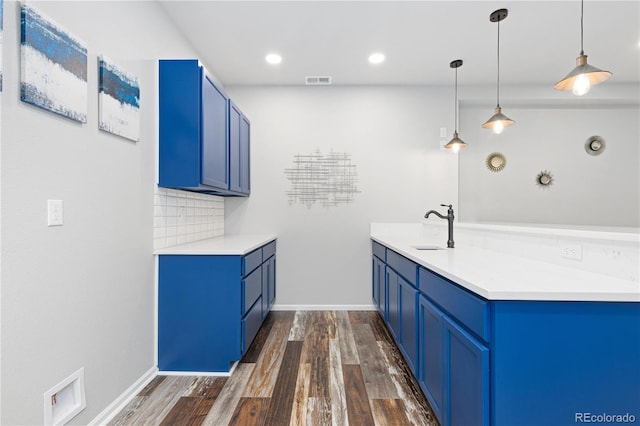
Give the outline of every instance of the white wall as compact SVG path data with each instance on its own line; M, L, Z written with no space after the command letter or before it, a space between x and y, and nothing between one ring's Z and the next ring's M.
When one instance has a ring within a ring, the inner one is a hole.
M640 91L637 85L618 85L608 82L593 88L583 99L564 92L552 93L552 86L539 88L534 96L517 88L509 88L512 98L501 103L505 114L517 122L498 136L480 126L493 114L493 106L474 103L461 103L460 135L468 145L460 154L460 219L465 222L506 222L627 227L640 227L640 113ZM505 170L497 173L489 171L485 165L486 159L492 152L501 152L507 159ZM587 139L595 135L603 137L607 145L599 156L588 155L583 148ZM554 178L553 184L543 190L535 182L536 176L543 170L549 170Z
M81 367L85 367L87 408L73 420L73 424L86 424L138 379L155 366L154 329L154 279L153 236L156 136L156 59L160 57L198 57L155 2L72 1L68 2L28 2L88 44L89 58L88 123L81 125L19 101L19 3L5 0L4 27L4 92L2 96L2 124L1 189L2 195L1 348L2 424L43 424L43 393ZM135 143L97 130L97 72L96 57L102 53L140 77L141 93L141 138ZM46 224L46 199L64 200L64 226L48 228Z
M337 305L362 306L371 305L369 224L373 221L419 221L427 211L445 202L457 205L457 157L450 152L440 150L439 128L450 123L450 111L441 108L441 103L449 100L449 90L430 87L333 87L227 87L229 94L251 121L252 195L245 199L227 199L225 207L225 230L227 234L275 232L278 236L278 291L276 303L281 308L303 305ZM291 186L283 170L293 167L293 155L310 153L316 149L326 154L330 151L349 153L357 169L359 191L353 203L333 207L289 205L286 193Z

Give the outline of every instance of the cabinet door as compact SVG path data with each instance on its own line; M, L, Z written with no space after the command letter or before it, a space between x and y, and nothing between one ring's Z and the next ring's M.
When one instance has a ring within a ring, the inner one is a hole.
M229 148L230 152L229 161L229 172L230 176L229 185L229 190L249 196L250 188L250 122L232 101L229 101Z
M270 270L269 268L270 273L269 277L270 281L269 293L269 297L270 309L275 302L277 295L277 281L276 277L277 267L277 261L275 255L270 261Z
M201 174L201 180L203 184L220 189L227 190L229 185L228 156L227 111L227 98L215 85L210 75L203 71L202 81L201 136L202 165Z
M443 339L443 313L423 296L419 295L419 311L418 315L419 321L419 346L418 351L419 357L418 368L419 374L418 376L419 382L432 407L437 418L442 424L443 384Z
M386 267L386 275L387 295L388 299L387 304L388 314L387 322L389 326L391 333L399 344L400 330L400 313L399 284L398 282L400 278L392 269Z
M244 115L240 115L240 130L240 192L249 196L251 190L250 177L250 122Z
M276 295L276 256L274 255L264 262L262 266L263 277L262 284L263 282L262 293L263 315L265 318L271 309L274 303Z
M443 317L445 358L445 402L444 425L476 425L480 426L489 424L489 350L458 325L446 316Z
M400 306L400 346L404 353L406 359L414 374L416 373L417 347L417 314L416 316L417 296L418 292L414 287L399 276L398 282L399 286Z
M240 128L241 114L239 110L233 102L229 101L229 173L230 177L229 182L229 189L240 193L241 189L240 159L241 155L240 138Z
M376 307L380 310L380 288L381 278L380 274L382 273L380 264L381 264L380 260L374 256L372 258L372 299Z
M200 132L201 87L202 81L201 71L196 60L159 60L159 86L158 90L159 116L159 144L158 148L159 162L159 186L166 187L197 187L200 183L201 154L200 149Z
M274 303L276 296L276 257L275 255L269 259L266 265L267 269L267 301L268 309L270 310Z

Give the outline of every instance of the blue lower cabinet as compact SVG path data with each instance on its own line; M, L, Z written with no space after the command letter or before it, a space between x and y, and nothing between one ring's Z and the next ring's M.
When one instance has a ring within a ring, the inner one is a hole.
M400 310L401 321L400 322L400 347L407 362L415 375L417 371L417 299L418 291L410 284L401 278L399 278L399 288Z
M262 301L260 297L244 317L241 322L242 332L242 349L241 351L244 355L255 337L263 321Z
M443 418L443 425L460 426L472 425L479 426L489 426L489 349L445 315L443 319L444 339L444 392L445 408Z
M444 339L443 313L422 295L420 295L418 304L419 332L418 346L419 350L418 374L418 381L440 423L443 423L442 412L444 393L443 347Z
M263 317L266 317L271 309L274 303L276 295L276 259L275 255L265 261L262 267L262 303Z
M387 304L388 312L387 323L391 332L397 344L413 372L416 373L417 369L417 308L417 289L414 287L392 269L388 267L386 268Z
M275 242L268 244L270 257L263 262L263 247L244 256L228 255L160 255L158 262L158 367L161 372L229 372L230 368L249 348L275 298Z
M241 309L242 299L240 281L240 256L203 256L161 255L159 259L158 282L158 367L160 371L227 372L232 362L239 360L242 348L241 335Z
M399 284L400 277L390 268L386 268L385 278L387 294L387 323L392 336L396 339L396 343L399 343L400 329L400 307Z
M372 296L374 304L382 317L386 319L387 315L386 310L386 297L385 274L385 264L378 258L373 255L372 266L373 270L372 271L373 276L372 285Z

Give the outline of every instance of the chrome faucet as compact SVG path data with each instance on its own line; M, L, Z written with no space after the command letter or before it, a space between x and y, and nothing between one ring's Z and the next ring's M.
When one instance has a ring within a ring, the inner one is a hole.
M434 214L443 219L446 219L448 222L448 235L447 248L454 248L453 231L454 211L451 204L447 205L448 204L440 204L444 207L448 207L447 215L445 216L434 210L431 210L426 213L424 217L427 218L432 214Z

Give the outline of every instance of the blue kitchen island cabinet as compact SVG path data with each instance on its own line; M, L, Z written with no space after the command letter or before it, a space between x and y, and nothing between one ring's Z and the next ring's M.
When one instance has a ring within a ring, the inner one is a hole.
M230 100L202 65L195 59L187 60L159 60L159 186L226 196L248 196L250 191L249 174L249 121L236 106L230 114Z
M272 306L275 295L275 270L276 242L272 241L244 255L160 254L158 266L158 367L161 372L226 373L246 352Z
M387 321L388 317L387 312L387 293L388 293L386 285L385 274L386 248L374 242L374 251L372 261L372 270L373 280L372 297L375 305L383 320Z
M417 265L389 249L386 254L387 259L386 278L388 293L388 322L392 334L412 371L416 374L417 358L417 299L418 291L416 286L417 272Z
M401 277L396 271L403 270L405 276L413 274L414 267L418 270L415 285L419 292L416 312L417 332L417 360L414 372L441 425L557 426L587 423L594 419L628 419L640 419L640 303L616 301L527 300L490 300L429 269L428 262L417 264L386 246L386 263L383 267L392 272L386 275L389 288L389 327L408 364L412 362L403 343L402 321L407 321L402 314ZM376 254L385 246L373 241L374 265L382 260ZM374 273L372 286L380 286Z
M417 379L435 414L438 419L442 419L442 409L444 401L444 355L444 313L428 300L422 293L419 297L418 326L419 332L418 347L420 348L418 360L418 369L419 373Z

